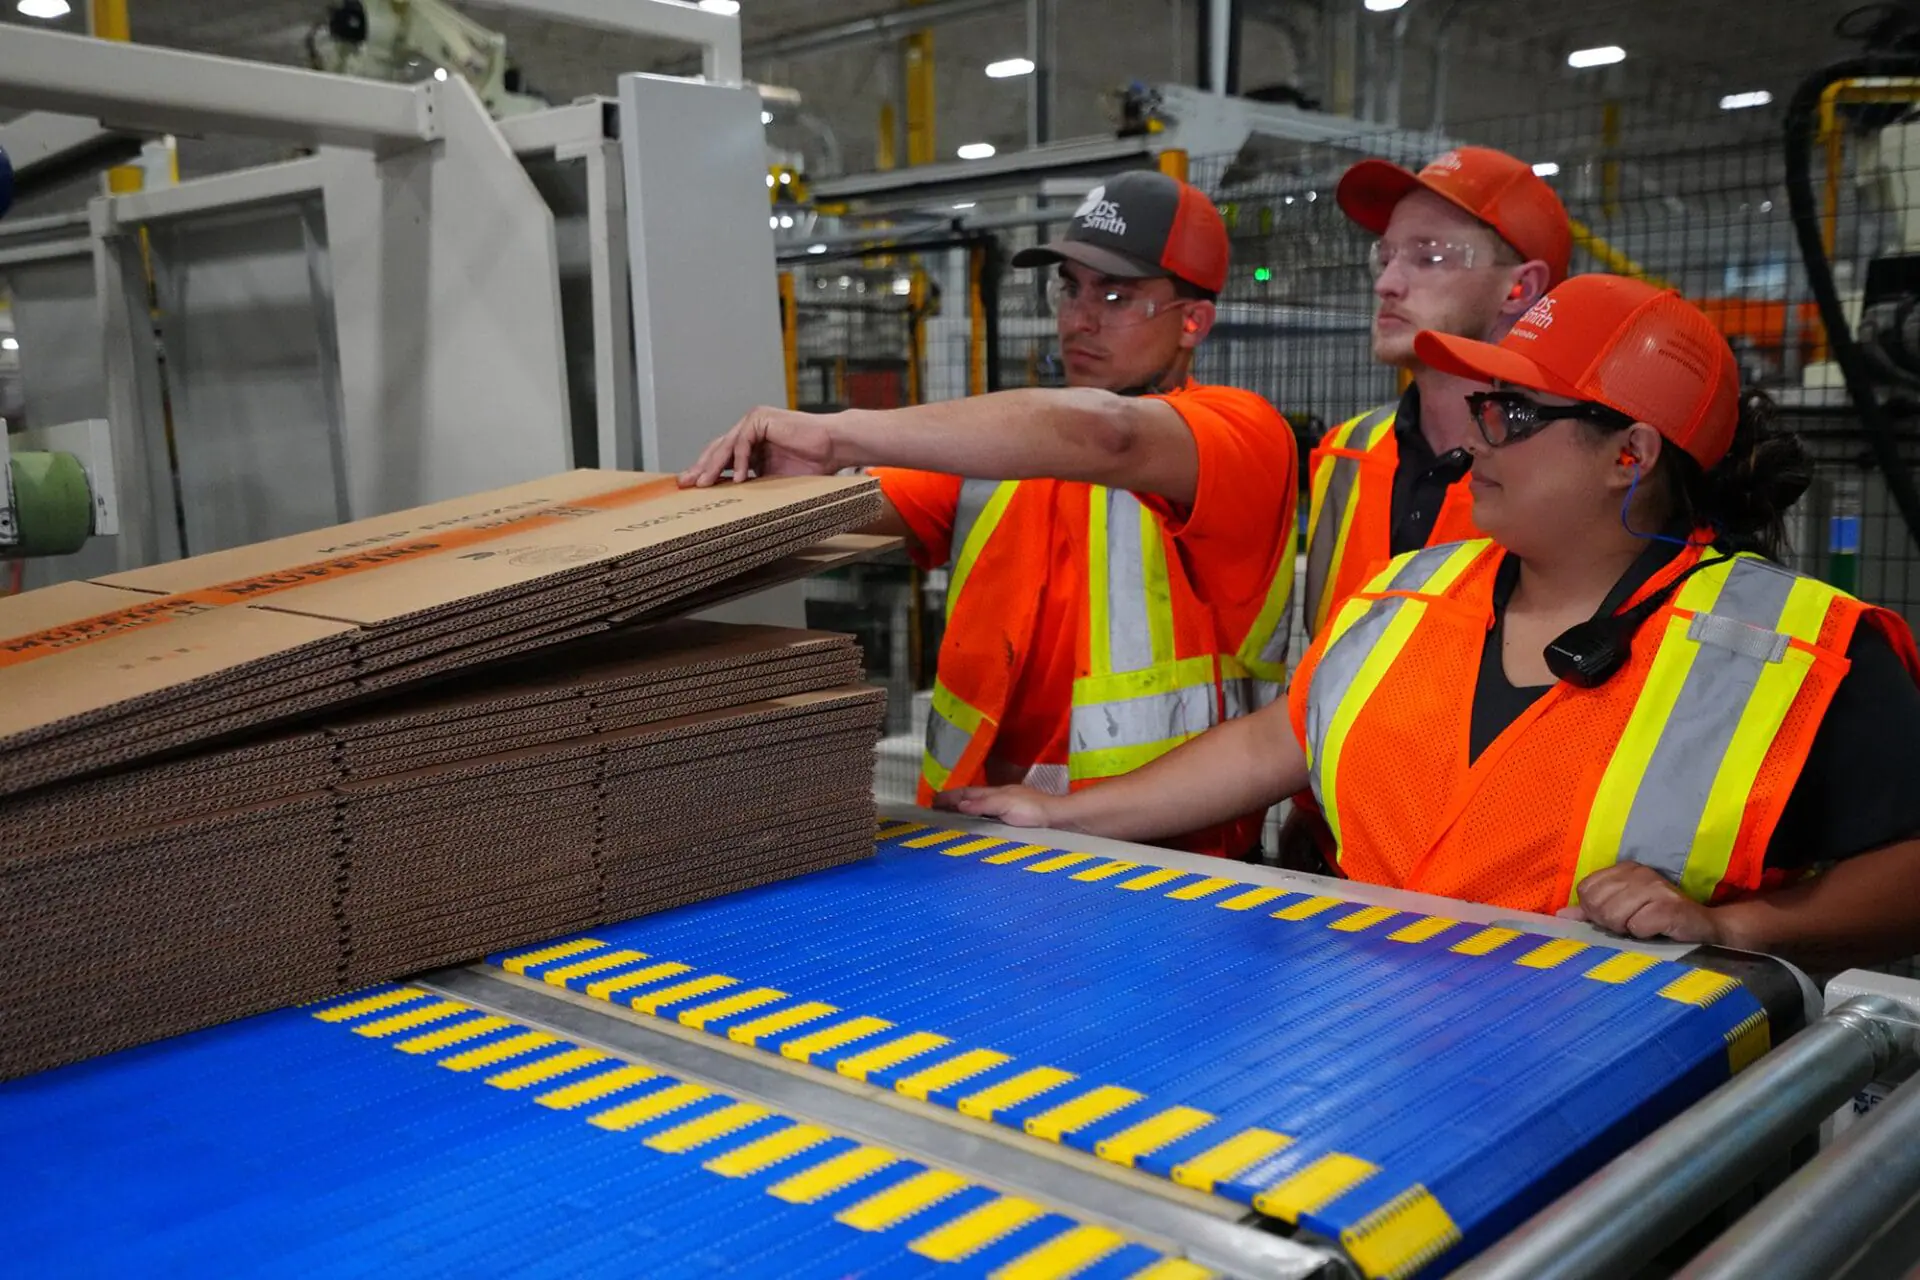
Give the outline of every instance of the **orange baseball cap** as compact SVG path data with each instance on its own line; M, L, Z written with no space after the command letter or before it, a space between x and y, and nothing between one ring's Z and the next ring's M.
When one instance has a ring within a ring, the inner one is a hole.
M1416 174L1382 159L1365 159L1348 170L1337 185L1336 201L1351 220L1376 235L1384 234L1395 206L1414 189L1424 189L1440 196L1490 227L1527 260L1540 260L1550 268L1550 287L1568 278L1573 241L1567 211L1554 191L1527 163L1501 151L1478 147L1461 147L1441 155Z
M1425 330L1415 337L1415 353L1429 368L1480 382L1499 381L1576 400L1596 402L1645 423L1710 469L1724 457L1732 442L1739 414L1739 370L1731 348L1707 316L1673 291L1617 275L1589 274L1571 278L1541 299L1497 346Z

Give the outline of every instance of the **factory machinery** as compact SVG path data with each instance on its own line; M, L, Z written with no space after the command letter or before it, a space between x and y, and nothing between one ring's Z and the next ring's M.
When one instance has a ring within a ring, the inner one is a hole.
M1784 963L1735 953L1627 944L1560 921L1058 833L1024 833L903 809L883 818L874 859L132 1050L0 1085L0 1149L10 1153L5 1221L12 1263L28 1274L187 1273L1125 1277L1628 1277L1682 1237L1728 1229L1682 1272L1691 1277L1902 1275L1916 1237L1901 1215L1920 1187L1920 1090L1896 1086L1920 1038L1920 984L1856 973L1816 989ZM1822 1123L1845 1132L1777 1186Z

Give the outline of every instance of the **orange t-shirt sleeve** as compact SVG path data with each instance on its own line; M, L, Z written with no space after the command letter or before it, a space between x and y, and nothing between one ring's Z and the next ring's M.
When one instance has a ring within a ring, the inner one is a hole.
M884 494L914 536L907 549L920 568L929 570L946 564L952 557L951 542L962 484L961 477L939 473L893 468L871 468L868 473L878 481Z
M1162 498L1144 499L1167 519L1170 532L1191 550L1203 552L1215 572L1226 571L1246 596L1263 589L1280 555L1292 553L1292 535L1298 504L1298 453L1295 438L1284 418L1262 397L1239 389L1215 386L1197 386L1163 397L1180 414L1191 432L1198 451L1198 480L1191 510L1183 510Z

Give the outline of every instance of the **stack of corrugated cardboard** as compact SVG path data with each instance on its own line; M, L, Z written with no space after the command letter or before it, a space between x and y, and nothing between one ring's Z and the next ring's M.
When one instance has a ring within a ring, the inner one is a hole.
M688 494L653 476L581 473L390 518L0 601L0 708L0 1078L861 856L871 848L871 754L884 696L860 685L860 653L844 636L681 621L634 626L677 605L819 566L816 539L871 521L879 504L869 481L791 481Z

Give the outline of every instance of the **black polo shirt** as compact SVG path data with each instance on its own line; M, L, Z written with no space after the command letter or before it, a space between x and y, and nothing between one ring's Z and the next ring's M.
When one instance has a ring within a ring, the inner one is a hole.
M1807 761L1785 807L1766 854L1767 866L1791 868L1828 864L1920 835L1920 690L1885 637L1872 626L1857 627L1846 654L1851 664L1815 734ZM1493 602L1496 619L1484 644L1471 712L1470 759L1476 759L1496 737L1553 686L1515 687L1507 681L1502 660L1504 611L1518 580L1519 558L1508 555L1497 573ZM1681 550L1666 542L1652 542L1617 584L1607 603L1615 610ZM1514 758L1510 767L1525 768L1524 758ZM1644 627L1634 643L1646 643Z
M1393 482L1390 511L1390 546L1393 556L1426 547L1450 486L1465 474L1467 468L1454 459L1442 465L1420 427L1421 405L1417 386L1410 386L1398 402L1394 427L1398 456Z

